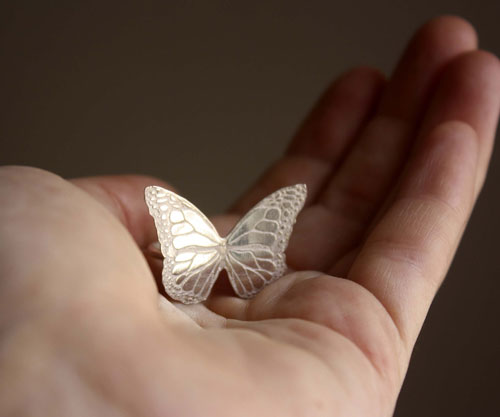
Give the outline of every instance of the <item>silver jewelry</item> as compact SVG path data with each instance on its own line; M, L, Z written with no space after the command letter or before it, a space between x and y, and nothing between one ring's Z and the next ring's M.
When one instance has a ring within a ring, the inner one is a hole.
M226 238L220 237L215 228L205 215L191 203L179 195L158 186L150 186L145 189L145 199L150 213L154 219L161 251L164 258L163 264L162 279L166 292L174 299L187 304L197 303L206 300L220 271L225 268L234 291L242 298L251 298L267 285L281 277L286 270L285 251L297 216L305 202L307 191L305 184L298 184L293 186L282 188L265 198L254 207L240 220Z

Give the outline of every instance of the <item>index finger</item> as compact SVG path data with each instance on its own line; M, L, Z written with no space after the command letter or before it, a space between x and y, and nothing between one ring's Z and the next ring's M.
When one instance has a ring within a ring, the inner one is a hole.
M438 125L428 130L428 124L424 127L423 136L403 176L391 205L366 240L347 277L364 286L376 296L392 317L407 348L411 350L431 302L448 269L468 219L477 195L477 183L485 174L500 107L500 66L497 58L483 52L474 52L457 60L444 75L447 79L454 79L455 88L451 90L445 82L430 108L433 113L427 120L439 121ZM450 94L443 98L443 88ZM471 86L471 79L477 80ZM434 116L439 110L439 117Z

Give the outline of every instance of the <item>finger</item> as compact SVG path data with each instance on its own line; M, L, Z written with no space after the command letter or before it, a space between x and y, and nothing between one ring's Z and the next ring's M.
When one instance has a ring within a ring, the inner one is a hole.
M408 168L393 201L368 238L354 262L349 277L365 286L379 298L393 317L409 347L413 344L433 297L447 270L478 192L478 186L484 181L500 110L500 65L498 59L489 53L478 51L465 54L454 60L442 74L442 81L429 107L429 111L423 123L422 133L411 164Z
M459 18L443 17L431 21L420 29L410 43L387 86L381 100L381 106L377 114L360 135L359 139L321 195L318 200L329 210L331 229L324 228L322 233L331 235L335 230L336 239L327 238L329 245L322 245L324 254L317 253L317 259L311 260L318 263L312 265L302 264L302 268L329 267L358 244L368 226L392 187L401 170L409 150L416 137L415 126L427 104L429 96L443 67L457 56L476 47L476 35L471 25Z
M380 71L369 67L359 67L351 70L339 77L320 99L310 114L304 122L289 146L286 154L293 155L301 155L325 161L330 164L334 164L339 161L365 120L372 114L374 107L378 104L380 95L386 83L385 78Z
M437 73L452 59L464 51L477 48L477 36L473 27L462 18L454 16L442 16L431 20L422 27L411 40L393 74L381 101L379 114L404 120L416 122L423 113L422 103L429 99L429 86L433 83Z
M454 60L443 74L438 91L432 102L422 128L422 135L425 135L436 126L448 120L460 120L472 126L476 132L480 141L478 167L475 189L477 194L481 188L485 178L488 164L492 151L498 117L499 87L498 89L499 68L500 64L498 58L490 53L483 51L475 51L463 55Z
M451 122L438 126L427 138L426 149L413 160L396 199L386 214L367 240L349 272L348 278L364 286L378 298L392 317L407 347L412 346L432 299L448 268L472 206L477 160L477 137L472 128L464 123Z
M467 123L459 122L444 122L432 130L411 162L394 202L367 240L352 267L348 277L371 291L385 307L393 319L407 348L411 350L432 300L449 267L474 202L476 177L481 143L473 129Z
M171 186L163 181L153 177L134 175L121 175L117 176L101 176L73 179L71 182L87 192L104 206L114 215L118 218L131 234L138 245L142 248L157 240L156 230L144 200L144 190L147 186L154 185L158 185L167 189L174 190Z
M331 174L358 132L372 113L384 84L383 76L377 71L369 68L356 68L341 76L327 91L317 104L296 135L285 155L272 166L257 182L254 186L237 201L232 210L241 214L245 212L266 196L277 189L291 184L304 183L308 186L308 202L314 201L315 197Z
M479 150L478 168L475 186L475 193L476 197L484 181L488 163L492 150L498 114L498 97L495 84L497 76L498 59L487 52L481 51L472 51L463 54L453 60L441 74L438 88L433 99L430 104L427 114L423 121L419 136L424 137L440 123L453 120L460 120L472 126L476 131L481 142ZM354 248L343 257L330 269L330 273L343 276L355 260L359 247ZM368 229L373 229L393 201L393 196L389 196Z

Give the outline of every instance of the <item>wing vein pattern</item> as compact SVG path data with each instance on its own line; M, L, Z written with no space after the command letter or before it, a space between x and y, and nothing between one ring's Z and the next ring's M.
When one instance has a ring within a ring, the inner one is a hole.
M265 286L282 276L286 270L285 251L297 216L304 204L307 192L305 185L299 184L294 186L282 188L264 199L248 212L227 237L226 267L229 278L236 293L243 298L251 298Z
M221 261L224 243L211 223L195 206L185 199L172 192L156 186L146 187L145 197L150 213L154 218L162 253L164 257L162 279L166 292L173 298L187 304L200 302L206 299L223 265Z
M286 270L285 251L297 216L304 204L307 192L305 184L298 185L283 188L268 196L248 212L238 223L226 238L221 238L212 224L195 206L185 199L172 192L157 186L146 187L145 197L150 213L154 219L164 260L162 276L165 289L171 297L184 303L198 303L207 298L220 271L224 268L235 291L241 298L251 298L265 286L282 276Z

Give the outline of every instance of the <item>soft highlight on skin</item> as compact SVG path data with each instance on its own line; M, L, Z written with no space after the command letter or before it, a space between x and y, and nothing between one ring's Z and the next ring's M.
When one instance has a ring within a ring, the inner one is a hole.
M485 178L500 111L500 63L492 54L477 50L477 37L471 25L458 17L445 16L428 22L416 34L387 82L377 71L365 67L349 71L333 83L293 138L289 150L234 204L231 213L212 219L220 235L225 235L245 211L272 191L290 184L306 183L310 193L306 207L298 218L287 253L287 263L295 269L250 300L238 299L222 281L204 304L182 306L158 294L154 264L149 265L142 252L155 238L156 231L143 200L144 187L154 184L173 189L155 178L136 176L91 177L68 181L38 168L0 167L0 415L38 416L226 416L391 416L417 337L433 298L446 273ZM387 147L387 152L373 154L379 143ZM363 178L370 171L370 182Z

